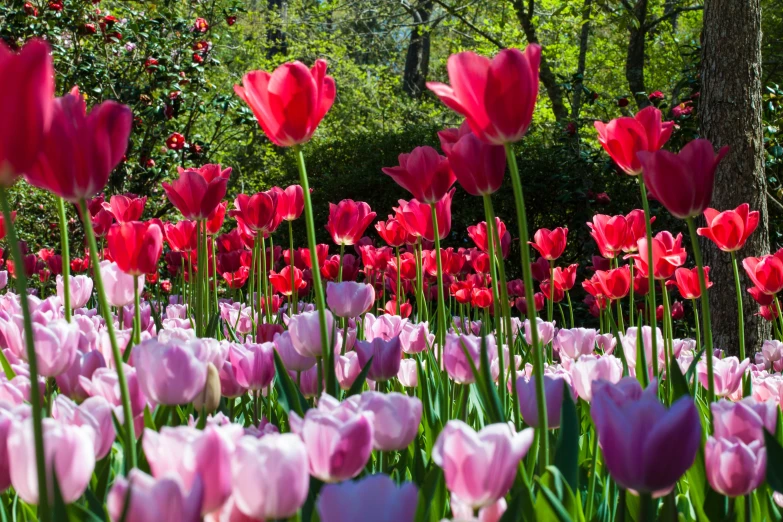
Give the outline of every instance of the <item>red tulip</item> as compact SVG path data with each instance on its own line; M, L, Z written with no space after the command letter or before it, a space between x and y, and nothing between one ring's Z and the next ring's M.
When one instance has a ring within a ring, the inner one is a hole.
M376 213L371 211L370 206L364 202L355 202L349 199L346 199L339 202L337 205L330 203L329 216L326 228L329 232L334 242L338 245L352 245L360 240L368 226L370 225L376 216Z
M390 315L397 315L397 303L395 299L389 299L385 305L383 311ZM406 318L410 317L412 310L412 305L406 301L400 305L400 314L399 314L402 318Z
M303 190L300 185L290 185L284 190L280 190L277 199L277 212L280 218L285 221L294 221L300 217L304 208L304 199Z
M410 234L417 237L421 237L429 241L434 241L434 231L430 206L415 199L413 199L407 202L403 200L399 200L400 206L395 208L396 213L396 217L405 227ZM451 206L453 195L456 189L451 189L436 205L436 213L438 225L438 234L440 239L444 239L448 236L451 226Z
M606 271L597 271L592 279L599 289L601 295L608 299L613 300L624 298L630 292L630 271L627 265L623 267Z
M399 154L399 167L386 167L382 169L384 173L390 176L397 183L412 194L418 201L429 204L437 202L442 199L454 183L455 177L447 158L440 155L433 147L423 146L414 149L410 154Z
M776 307L768 306L761 306L757 315L761 316L766 320L770 322L775 321L778 316L778 311Z
M555 303L561 302L565 295L563 290L555 282L554 289L550 286L550 282L547 278L547 280L540 282L540 289L546 300L548 300L553 297L552 301Z
M229 214L234 217L248 228L255 233L260 233L266 236L275 230L280 223L276 208L277 201L276 196L272 191L255 193L252 197L241 193L235 198L234 203L235 210L231 210Z
M227 183L231 173L232 168L221 169L220 164L208 164L198 168L183 169L178 167L179 178L170 183L161 183L169 200L183 215L187 219L204 219L209 217L215 210L225 195Z
M106 101L94 107L87 116L86 103L76 86L68 94L55 100L50 130L44 139L38 159L26 174L27 180L33 185L51 192L73 203L91 197L104 188L111 172L122 160L125 154L132 123L132 114L130 108L112 101Z
M405 252L400 255L400 263L401 267L400 272L400 278L407 280L412 280L417 278L416 270L416 261L414 255L409 252ZM397 260L393 255L388 261L387 268L391 273L392 278L396 280L396 276L398 271Z
M125 195L115 195L110 198L110 205L111 213L119 223L124 223L130 221L138 221L143 213L147 198L146 196L142 197L138 197L132 194Z
M490 270L490 262L489 257L486 253L482 252L475 252L475 254L470 256L470 263L474 271L478 274L488 274Z
M217 234L222 227L224 221L227 208L227 202L222 201L208 217L206 222L207 228L207 234L213 236Z
M559 227L552 230L544 228L537 230L534 236L534 241L529 243L534 248L540 253L543 258L549 261L555 260L561 256L564 250L566 245L568 229L564 227Z
M0 239L1 239L5 238L6 232L5 222L4 217L1 213L0 215ZM11 220L14 221L16 220L17 211L12 211L11 214Z
M162 252L163 236L160 225L154 221L140 222L136 221L113 225L109 231L107 239L110 254L121 270L128 274L136 276L157 271L157 264Z
M586 223L590 230L590 234L593 238L598 246L602 256L610 259L614 258L622 249L625 243L627 234L627 220L623 215L611 216L601 214L593 215L592 223Z
M626 224L627 223L625 240L622 249L626 253L638 251L638 243L639 239L646 237L646 225L644 211L640 209L634 209L625 216ZM656 220L655 216L651 216L650 220L651 224Z
M476 287L472 289L471 296L471 305L475 307L483 309L488 308L492 305L493 300L492 293L490 289L485 287Z
M488 252L488 233L486 221L482 221L476 225L467 228L468 235L479 249L484 252ZM501 243L502 254L505 259L508 256L511 243L511 234L507 230L504 222L496 216L495 221L496 230Z
M747 274L761 293L773 295L783 290L783 256L780 252L773 255L767 255L760 257L748 257L743 260L743 266Z
M647 107L640 111L633 117L623 117L615 119L607 124L598 121L594 122L595 127L598 132L599 141L612 160L625 172L630 175L635 176L641 173L642 167L637 154L644 151L656 152L669 140L674 127L674 122L662 122L662 112L654 107Z
M33 39L28 42L17 55L10 51L4 42L0 41L0 76L3 80L0 89L0 97L3 101L0 107L0 184L7 187L14 183L17 177L28 172L32 167L49 131L53 115L54 73L49 45L41 40Z
M375 224L375 228L383 240L391 247L398 247L407 243L410 235L402 223L393 216L389 215L387 221L380 221Z
M577 264L572 264L565 268L558 267L554 267L553 278L556 287L564 291L570 291L575 284L576 278L576 271L579 265Z
M327 62L323 60L317 60L311 70L298 61L281 65L271 74L265 71L251 71L243 76L242 86L234 85L234 91L250 107L264 132L271 141L280 147L288 147L309 141L321 121L333 104L336 94L335 80L326 74Z
M703 138L688 142L678 155L661 149L656 152L639 152L638 158L642 165L644 180L652 197L659 201L674 216L683 219L697 216L707 209L712 198L715 170L728 151L728 147L723 147L715 154L711 143Z
M329 245L323 244L316 244L316 250L317 258L320 266L322 267L328 256ZM309 249L305 248L300 248L301 256L307 268L312 269L312 263Z
M654 266L653 271L654 278L660 280L670 278L674 273L677 267L681 266L685 262L687 255L686 251L681 247L682 239L682 234L678 234L675 239L669 231L662 231L653 238L653 262ZM627 255L626 258L633 258L640 274L648 276L648 246L646 238L641 238L638 243L638 254Z
M711 208L705 209L704 214L707 223L707 227L697 229L697 233L711 240L722 250L728 252L736 251L742 248L750 235L754 232L759 223L759 211L750 211L748 203L743 203L735 209L721 212Z
M245 284L249 276L249 268L245 267L240 267L238 270L232 273L226 272L221 275L231 289L237 289L242 288Z
M480 140L471 131L466 120L458 129L447 129L438 133L442 148L446 155L456 178L465 191L474 196L481 196L494 193L502 186L506 165L505 149L501 146L488 144Z
M669 287L676 287L683 298L688 299L695 299L701 297L701 292L698 271L697 267L690 269L681 267L676 270L674 275L675 279L667 281L666 284ZM704 271L706 287L708 290L713 284L709 279L709 267L704 266Z
M195 250L197 245L196 223L192 221L182 220L175 224L165 223L163 229L165 238L171 250L178 252L189 252Z
M461 271L465 260L463 256L451 248L441 249L441 262L444 275L458 275ZM433 277L437 276L437 262L435 250L423 251L423 266L426 273Z
M291 267L286 265L279 273L270 272L269 280L275 290L284 296L288 296L292 295L294 287L297 291L302 290L307 286L303 279L303 272L295 267L292 278Z
M428 81L427 86L451 109L465 116L474 134L484 142L499 145L518 141L523 137L531 123L539 88L538 72L541 52L540 45L530 44L523 52L517 49L503 49L491 60L471 52L463 52L449 56L447 66L451 86Z

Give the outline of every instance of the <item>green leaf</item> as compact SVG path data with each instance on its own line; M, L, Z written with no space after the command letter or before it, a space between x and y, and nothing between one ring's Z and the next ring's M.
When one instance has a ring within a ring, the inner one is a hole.
M554 461L554 465L559 469L572 491L578 491L579 421L577 415L576 406L572 398L570 388L567 382L563 379L563 398L561 412L561 421L556 452Z
M425 479L424 483L419 492L415 522L439 522L445 511L446 498L447 494L444 477L442 469L436 466L432 466Z
M687 382L684 377L677 362L676 358L672 357L671 356L669 365L668 374L671 378L671 399L672 403L681 397L684 396L690 395L690 391Z
M220 313L215 313L210 320L207 326L205 337L216 338L217 330L221 320Z
M541 483L538 498L543 500L536 502L536 520L557 520L560 522L572 522L572 519L556 495L548 488Z
M347 392L346 397L348 397L359 394L362 392L368 373L371 368L372 361L375 355L372 355L360 372L356 379Z
M288 373L277 351L278 350L274 350L274 360L277 376L275 385L279 393L280 403L284 410L289 414L292 410L297 413L300 417L304 417L304 413L308 408L307 403L294 383Z
M773 491L783 492L783 448L775 436L771 434L765 429L764 432L765 445L767 453L767 459L766 478L767 482Z

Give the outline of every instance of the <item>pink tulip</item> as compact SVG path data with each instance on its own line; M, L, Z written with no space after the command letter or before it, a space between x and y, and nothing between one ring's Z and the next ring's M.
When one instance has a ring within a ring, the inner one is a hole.
M765 360L773 363L783 359L783 343L777 340L765 340L762 345L762 348L761 352Z
M275 375L274 356L274 343L253 344L249 343L244 345L233 344L229 352L229 358L234 369L238 383L245 389L256 391L266 388L272 381Z
M146 397L161 404L170 405L188 404L204 389L207 371L206 363L197 358L194 344L173 339L164 344L155 339L149 339L133 348L133 359L137 372L140 387Z
M553 341L555 333L555 323L545 321L537 317L538 337L540 343L544 346ZM525 337L527 344L532 344L532 333L530 330L530 324L529 320L525 320L524 325Z
M17 55L10 51L4 42L0 42L0 74L5 80L2 87L2 99L6 101L0 107L0 121L4 122L0 131L0 184L9 188L17 177L27 172L33 164L44 141L45 134L49 131L53 113L54 73L50 48L48 44L38 39L31 39Z
M471 365L466 356L466 351L470 356L477 370L480 370L481 362L481 356L482 338L468 334L447 334L443 352L443 364L449 376L456 382L462 384L467 384L475 382L475 378ZM497 357L497 350L494 336L490 334L484 337L489 361Z
M549 430L559 428L561 421L561 412L563 401L564 384L567 384L570 394L575 395L570 381L570 375L566 373L559 374L545 373L544 379L548 425ZM539 427L539 420L537 404L537 394L534 380L522 375L516 382L519 399L519 406L524 420L527 425L534 427Z
M760 402L751 397L749 397L737 402L722 400L711 404L714 426L714 437L730 439L736 438L748 444L757 440L763 440L763 429L775 434L776 430L778 410L776 401Z
M316 357L305 357L299 354L294 347L289 330L282 333L275 336L274 343L276 349L285 367L290 371L299 372L307 370L316 365Z
M508 508L507 504L504 498L500 498L494 503L480 509L478 515L478 519L474 518L474 513L472 507L463 503L456 497L452 495L451 502L451 507L454 518L451 522L499 522L502 516Z
M310 408L302 419L294 412L289 413L289 420L292 432L300 436L304 442L307 449L310 474L325 482L338 482L355 477L363 470L369 459L372 449L373 437L372 414L365 412L358 413L350 404L333 405L337 401L325 393L320 397L318 408Z
M76 309L84 307L91 297L93 288L93 282L91 278L85 275L78 275L74 276L69 276L70 286L70 305L72 309ZM57 295L63 303L64 301L63 281L61 275L57 275L56 280L56 287Z
M1 271L0 272L0 290L6 287L8 283L8 272L7 270L3 270Z
M352 318L357 317L369 310L375 301L375 291L372 285L350 281L344 281L339 283L329 282L327 285L326 296L327 304L334 315L341 317Z
M414 522L419 491L414 483L406 482L399 486L385 474L369 475L362 480L337 484L329 484L322 489L316 504L321 522L366 522L371 520L375 522Z
M421 146L415 148L410 154L399 154L399 166L382 168L383 172L388 175L400 186L410 192L417 201L428 205L439 202L449 191L456 179L447 158L439 154L434 148L427 146Z
M721 359L713 356L713 363L715 395L718 397L725 397L730 396L738 392L742 384L742 377L750 363L749 359L746 359L740 363L738 357L728 357ZM699 381L705 389L708 388L707 371L706 362L703 358L697 364L696 370Z
M62 319L56 319L45 326L38 323L33 323L33 331L35 343L35 348L39 374L48 377L56 377L69 369L76 358L80 332L78 326L74 323L70 323Z
M516 434L510 424L499 423L487 425L477 434L471 427L459 420L452 420L447 423L435 442L432 452L432 460L443 469L447 488L464 503L475 509L490 505L506 495L516 476L519 463L525 455L533 442L534 429L526 429Z
M219 372L219 375L221 387L221 395L222 395L228 398L236 398L244 394L247 390L239 384L236 377L236 373L233 367L229 361L225 361Z
M400 369L397 375L398 379L403 386L409 388L416 388L418 385L418 369L415 359L403 359L400 364ZM424 368L424 363L422 363L422 367Z
M764 482L767 464L766 451L763 440L757 440L747 443L737 438L723 438L709 437L705 445L704 454L706 473L710 486L721 495L736 497L748 494L760 486Z
M365 202L357 202L347 199L339 202L337 205L330 203L328 221L326 227L336 245L353 245L359 242L366 229L372 222L376 216L376 213L371 211L370 206Z
M638 327L628 327L626 335L621 337L622 346L627 363L630 368L637 368L637 345ZM645 359L649 368L652 368L652 339L651 328L648 326L642 326L642 345L644 349ZM657 348L659 369L663 367L665 363L665 354L663 342L663 336L660 328L656 328L656 342Z
M506 158L504 148L498 145L492 145L482 142L471 130L466 119L458 129L448 129L438 132L441 147L448 158L450 165L459 184L470 194L476 196L481 196L494 193L502 186L506 165Z
M138 469L133 469L128 473L128 478L118 475L107 497L107 510L112 521L139 522L160 521L197 522L201 521L201 509L203 489L200 479L195 480L193 487L186 491L177 477L170 476L159 479L155 479ZM129 500L130 504L126 509L125 502Z
M407 448L416 436L421 421L422 409L422 402L417 398L394 392L386 394L372 391L362 393L359 405L359 410L373 413L373 448L380 451L398 451Z
M89 379L83 376L78 377L80 384L89 397L94 397L98 396L104 398L112 405L116 407L121 407L121 398L120 394L117 374L114 369L101 367L95 370ZM144 412L144 408L147 404L147 400L140 386L137 376L136 368L124 364L124 371L127 381L132 411L134 418ZM118 415L120 422L124 422L124 415Z
M399 370L402 353L402 347L399 337L395 337L387 341L380 338L376 338L371 341L357 341L354 350L358 356L359 365L363 368L369 363L372 364L367 376L374 381L386 381L396 376Z
M76 426L90 426L95 432L96 436L94 442L95 456L96 460L101 460L107 455L111 449L116 437L112 414L114 408L107 400L99 396L89 398L78 405L63 395L58 395L53 406L52 417L63 423Z
M449 56L447 68L451 86L430 81L426 85L451 109L465 116L474 134L485 142L497 145L516 142L523 137L531 123L539 88L538 74L541 52L541 46L531 43L523 52L517 49L503 49L491 60L468 51Z
M298 314L291 317L289 321L288 327L294 348L299 354L305 357L321 357L323 353L321 338L320 323L319 315L317 311L311 311ZM328 339L337 338L334 319L331 313L327 310L325 313L327 328Z
M335 354L335 372L340 388L344 390L349 390L361 372L362 368L360 364L358 354L354 351L350 351L342 355Z
M134 277L121 271L116 263L107 261L102 261L100 267L101 275L108 302L111 306L120 307L127 305L133 302L134 298L134 278L140 293L143 289L145 280L144 276Z
M286 519L295 515L307 498L310 482L307 451L301 439L294 434L270 434L260 438L244 437L239 441L231 462L231 469L234 501L241 512L254 519L267 520Z
M72 503L80 498L89 484L95 465L95 430L90 426L76 426L63 423L49 418L43 420L44 456L47 479L47 490L50 496L49 501L51 506L54 491L53 478L56 475L62 498L66 504ZM15 490L21 499L30 504L37 504L39 500L32 418L14 421L9 432L7 445L9 454L10 476Z
M264 522L263 520L251 518L240 511L237 505L233 495L232 495L219 510L208 515L204 518L204 522Z
M402 345L403 351L408 354L420 353L429 349L429 347L434 345L435 335L429 332L429 323L425 321L418 323L407 322L399 335Z
M364 317L364 332L366 341L370 341L376 338L380 338L387 341L400 335L408 321L408 320L396 315L384 314L377 317L371 313L367 313Z
M622 378L623 369L622 362L617 358L612 355L605 355L600 357L592 355L586 355L573 362L570 370L575 391L579 397L588 402L592 401L592 386L595 381L600 380L616 383Z
M10 457L7 442L14 420L14 416L11 410L6 408L4 405L0 405L0 491L6 491L11 485L10 468ZM33 460L29 465L35 465Z
M562 329L558 331L553 342L553 347L558 350L562 357L564 355L575 360L584 355L589 355L593 353L595 348L596 330L584 328L574 328L572 329Z
M180 426L175 428L163 427L159 433L149 429L145 429L142 445L154 477L158 479L173 475L178 477L185 491L190 491L198 479L203 490L202 515L211 512L219 508L232 492L230 464L235 448L235 444L243 434L241 426L234 424L223 426L208 426L202 431L186 426Z

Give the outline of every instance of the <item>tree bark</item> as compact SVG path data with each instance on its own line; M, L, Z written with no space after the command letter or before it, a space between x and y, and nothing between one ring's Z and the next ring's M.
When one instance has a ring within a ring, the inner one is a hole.
M590 22L592 11L592 4L593 0L584 0L582 16L582 24L580 33L580 37L578 61L574 84L571 115L574 122L578 120L580 115L583 97L583 91L584 75L586 68L586 58L588 47L590 27Z
M269 45L267 51L267 58L271 58L278 54L287 54L287 43L286 34L282 28L282 23L269 24L271 25L267 31L267 37ZM287 17L287 2L284 0L268 0L267 5L269 12L274 11L279 16L281 21Z
M431 42L429 22L432 9L432 1L426 1L418 3L411 11L414 24L411 30L403 75L403 89L410 96L416 98L420 97L424 91L429 69Z
M632 7L631 14L635 20L634 24L629 24L629 40L626 57L625 73L628 84L639 109L650 105L650 101L647 96L644 77L646 36L648 31L647 20L648 0L638 0Z
M704 7L704 25L702 37L702 91L700 101L701 132L716 148L726 145L732 148L717 170L712 206L719 210L731 209L746 202L761 215L759 226L741 251L736 253L740 260L748 256L759 256L769 252L769 241L766 186L764 167L761 92L761 0L706 0ZM710 278L715 284L709 291L715 346L733 354L738 353L738 322L733 274L729 254L719 251L711 242L703 241L706 263L711 267ZM746 353L750 358L770 334L769 325L756 315L758 306L745 291L751 283L740 266L743 291Z

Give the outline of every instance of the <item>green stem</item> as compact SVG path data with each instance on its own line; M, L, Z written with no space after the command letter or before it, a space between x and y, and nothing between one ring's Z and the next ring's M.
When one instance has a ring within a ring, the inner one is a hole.
M81 199L80 205L93 268L93 276L101 311L105 322L110 341L115 368L117 373L124 416L124 430L126 435L125 448L127 455L125 462L125 474L136 466L136 449L133 417L127 381L124 371L122 358L116 338L113 321L104 289L98 256L97 244L85 200ZM134 285L137 285L137 280L134 276Z
M593 438L591 446L592 446L592 459L590 467L590 473L586 513L586 520L592 520L593 509L595 492L598 457L598 439L596 431L592 429Z
M696 344L696 348L695 353L698 354L701 349L701 336L700 319L698 309L697 301L695 299L691 300L693 307L695 326Z
M219 305L218 292L218 275L216 263L217 254L217 250L216 241L214 237L211 239L213 250L212 261L212 265L214 281L213 284L215 311L216 315L220 313ZM222 331L219 327L218 332Z
M512 180L512 186L515 198L517 219L519 228L521 259L527 306L527 314L531 329L531 348L533 352L535 386L539 424L541 457L539 461L539 472L542 477L549 463L548 423L544 382L544 368L542 348L539 344L533 287L533 281L530 260L528 227L522 187L517 163L512 144L506 143L505 148Z
M736 294L738 314L739 342L739 356L741 362L746 358L744 326L744 313L743 308L742 291L736 254L733 250L731 254Z
M134 284L134 314L133 337L133 345L140 344L141 326L140 301L140 297L139 293L138 284ZM131 351L127 347L126 350Z
M443 276L439 232L435 202L430 204L434 235L437 270L437 284L438 320L437 337L439 345L442 347L445 341L446 321L445 306L443 291Z
M635 324L634 316L635 312L634 286L634 264L633 259L630 259L629 262L630 279L629 298L629 321L631 325Z
M260 261L259 294L259 303L261 303L261 294L263 290L263 311L268 323L271 324L271 302L269 294L269 273L267 267L267 256L266 241L264 235L259 232L261 238L260 257Z
M340 255L338 273L338 282L342 282L343 274L343 262L345 245L344 244L340 244Z
M499 360L498 395L504 410L506 405L506 390L507 382L503 352L503 334L500 328L500 322L502 317L501 312L501 303L499 294L500 286L500 282L497 276L496 263L501 266L502 262L502 256L496 256L495 248L496 244L495 221L491 207L491 196L486 193L483 197L487 230L489 236L487 241L490 264L490 271L492 282L491 288L493 299L494 312L497 323L499 354ZM510 323L506 323L503 328L509 334L509 329ZM508 342L509 350L511 350L513 340L509 338ZM513 359L510 358L509 364L513 364ZM514 370L510 370L512 374Z
M294 282L295 266L294 245L292 221L288 221L289 235L289 247L290 269L291 277ZM292 284L292 293L291 300L294 306L293 310L288 313L293 314L297 313L298 309L298 289Z
M658 352L656 336L657 322L656 316L657 310L655 291L654 268L653 243L651 223L651 218L646 188L643 178L640 175L638 178L645 217L646 225L646 233L648 257L647 261L648 281L649 290L648 294L648 298L652 312L650 316L652 357L653 361L653 374L656 379L658 378Z
M56 198L58 208L59 218L59 225L61 237L62 277L63 282L64 308L65 319L70 322L72 313L71 309L70 288L70 262L69 243L67 225L67 220L63 198Z
M574 320L573 308L570 296L570 293L571 292L567 291L565 292L569 309L569 312L570 326L572 329L575 327Z
M49 521L49 511L42 420L42 399L38 382L37 358L35 349L32 323L27 294L27 280L20 246L12 219L6 188L0 185L0 203L7 233L8 241L15 267L15 280L17 292L22 310L26 352L29 367L30 391L30 400L32 412L37 477L39 496L39 503L38 510L40 518ZM89 214L85 208L83 211L89 223Z
M397 265L397 274L396 279L397 283L396 294L396 311L398 316L401 315L401 258L399 248L399 246L395 246L396 259Z
M550 287L549 298L547 306L547 318L548 322L552 322L553 318L554 290L554 261L550 259L549 263L550 267L549 274L549 283Z
M322 285L316 248L315 227L309 185L304 158L301 145L295 145L294 148L297 159L297 164L300 175L300 182L302 186L304 198L304 209L308 242L312 266L312 282L319 319L321 333L322 357L325 361L330 361L331 346L329 340L327 330L325 298ZM336 396L336 377L333 364L325 367L326 388L329 393Z

